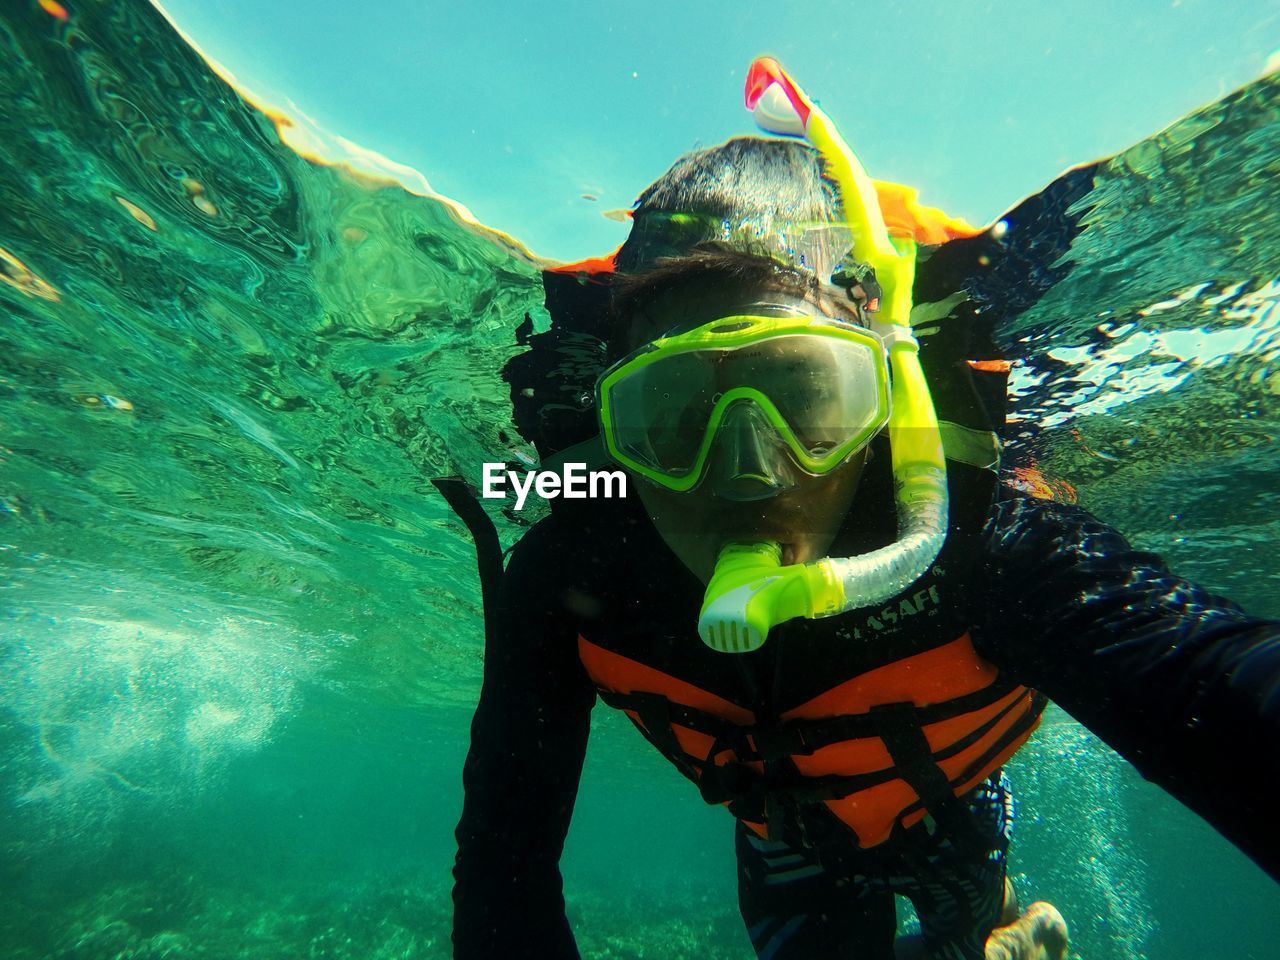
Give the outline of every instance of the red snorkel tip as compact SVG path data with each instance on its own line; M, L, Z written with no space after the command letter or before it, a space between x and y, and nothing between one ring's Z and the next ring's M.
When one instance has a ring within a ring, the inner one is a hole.
M752 62L747 73L744 91L745 106L756 114L757 122L765 129L771 132L801 135L810 115L811 107L809 101L776 60L770 57L759 57ZM777 115L783 97L799 120L800 132L791 129L778 129ZM776 91L762 104L771 87L776 87ZM766 113L766 118L762 119L762 112Z

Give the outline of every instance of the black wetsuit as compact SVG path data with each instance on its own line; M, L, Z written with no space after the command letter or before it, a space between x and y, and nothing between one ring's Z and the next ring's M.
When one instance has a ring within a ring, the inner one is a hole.
M899 637L930 629L946 617L964 620L979 654L1026 685L1040 690L1132 762L1142 773L1202 815L1274 876L1280 877L1280 819L1273 814L1280 785L1273 753L1280 740L1280 623L1250 617L1233 604L1171 574L1156 555L1135 550L1117 533L1076 507L1011 495L993 505L985 527L972 533L967 570L952 569L942 592L950 606L940 616L897 625ZM482 689L464 775L466 799L457 837L454 945L457 958L578 956L565 915L559 863L576 795L596 692L578 657L577 634L608 625L670 660L666 673L701 672L706 652L692 630L703 588L672 555L646 518L632 508L559 512L533 528L512 554L491 628ZM892 937L891 892L920 893L924 927L952 945L955 956L974 956L995 918L992 897L1004 871L983 873L977 860L952 857L918 826L869 851L852 851L849 859L808 858L808 851L739 840L740 904L760 956L825 956L857 943L860 957L880 957ZM846 618L786 623L755 654L717 656L718 674L691 677L693 682L774 716L824 682L816 649L857 651L857 642L819 649L816 639ZM996 850L1007 831L1006 799L998 776L967 798L977 820L987 819ZM984 889L949 904L928 897L957 878ZM868 519L852 515L832 555L866 549L855 534ZM823 926L801 908L847 901L841 923ZM967 927L948 930L944 913L957 907L969 912ZM779 871L805 882L790 899L777 881ZM947 866L968 862L978 871L961 876ZM911 883L895 888L891 879L907 875ZM897 643L891 630L876 642ZM867 889L848 890L850 877Z

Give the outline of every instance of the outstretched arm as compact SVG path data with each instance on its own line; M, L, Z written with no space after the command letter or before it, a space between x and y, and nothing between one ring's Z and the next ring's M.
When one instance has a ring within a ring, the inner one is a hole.
M1280 780L1280 623L1248 616L1236 605L1172 574L1157 555L1135 550L1122 536L1079 508L1017 497L998 503L985 531L986 555L974 582L976 648L986 658L1041 691L1125 757L1144 775L1196 811L1276 878L1280 880L1280 819L1275 816Z
M559 563L549 551L550 533L544 523L530 532L515 551L503 582L496 620L486 652L482 692L472 725L471 746L463 774L465 796L462 816L456 832L458 851L454 871L454 956L460 960L502 958L578 958L578 953L565 914L559 861L571 817L586 747L594 690L577 657L572 626L561 613L561 591L550 580Z

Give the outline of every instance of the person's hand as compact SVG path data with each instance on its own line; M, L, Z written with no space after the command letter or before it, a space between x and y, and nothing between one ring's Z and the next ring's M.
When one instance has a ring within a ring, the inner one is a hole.
M1068 928L1060 912L1051 903L1040 901L1030 905L1023 915L1006 926L996 928L990 935L985 946L985 960L1066 960L1068 949Z

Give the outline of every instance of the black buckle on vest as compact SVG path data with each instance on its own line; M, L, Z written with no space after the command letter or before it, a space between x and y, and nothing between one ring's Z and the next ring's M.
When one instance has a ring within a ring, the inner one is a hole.
M699 775L697 784L704 801L713 805L728 803L735 816L742 817L763 808L764 789L760 778L749 768L743 764L734 762L718 765L708 762Z
M751 739L761 760L771 762L783 759L795 755L808 755L813 753L816 747L811 745L806 739L803 726L797 725L780 725L755 727L750 733Z

